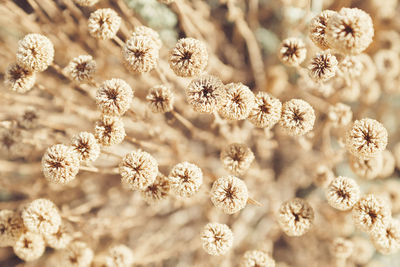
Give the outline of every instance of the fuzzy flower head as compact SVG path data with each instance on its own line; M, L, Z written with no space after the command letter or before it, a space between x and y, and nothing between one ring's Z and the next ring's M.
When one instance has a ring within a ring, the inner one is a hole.
M162 42L160 38L160 36L157 31L156 31L151 28L144 26L136 26L133 33L132 32L132 36L139 35L149 37L156 45L158 50L159 49L162 47Z
M381 153L376 156L372 158L358 158L354 156L350 155L349 160L349 164L351 169L355 174L361 178L365 179L370 180L377 178L381 172L383 165L383 158L382 153Z
M113 79L103 82L102 85L98 89L96 95L96 101L98 106L103 114L111 116L122 116L129 108L132 102L133 96L133 91L131 87L124 80L120 79Z
M353 114L350 106L347 105L342 103L336 103L336 104L329 107L328 112L328 117L331 122L332 122L334 127L342 127L348 125L352 120Z
M132 265L134 261L134 258L132 250L128 247L124 245L120 244L121 245L115 245L109 248L108 253L105 260L105 267L128 267Z
M170 54L169 63L170 67L174 72L177 76L184 77L191 77L200 75L205 68L207 64L208 60L208 54L206 46L203 42L193 38L182 38L176 43L175 47L171 50Z
M220 158L223 164L224 168L230 172L235 175L240 175L244 173L249 169L251 164L255 158L253 153L250 148L248 148L245 144L237 143L232 143L224 148L221 152Z
M89 18L88 23L89 32L93 37L98 39L105 40L115 37L120 27L121 23L121 19L115 11L109 8L103 9L97 9L96 11L92 12Z
M203 75L199 77L192 80L186 89L186 94L187 100L196 112L205 113L211 113L218 108L222 101L225 95L224 85L218 77L210 75Z
M170 190L170 182L167 177L161 174L158 174L154 182L141 191L141 194L143 198L147 203L151 205L156 204L165 199L166 199L169 194Z
M183 162L174 166L169 174L168 179L170 183L171 189L175 194L185 198L189 198L199 191L200 187L203 182L203 174L201 170L197 165L187 162Z
M17 64L26 70L32 72L40 72L46 70L48 66L52 64L54 57L54 47L51 41L46 37L40 34L27 34L23 39L18 42L18 48L16 56Z
M246 119L249 115L251 111L256 104L256 100L254 95L250 89L246 86L241 83L232 83L225 85L225 91L226 93L222 101L219 111L223 117L229 120L242 120Z
M262 251L256 250L249 250L251 251L246 251L242 258L240 262L240 267L275 267L275 262L269 255Z
M365 118L360 120L356 120L353 124L352 128L347 131L345 140L347 151L353 155L360 158L366 158L375 157L378 153L382 152L386 148L388 140L388 135L387 131L383 125L377 121L369 118Z
M256 96L255 100L255 104L249 114L248 119L251 123L257 127L262 128L271 128L280 120L282 107L282 103L276 98L272 96L265 92L259 92Z
M149 36L145 35L134 35L128 40L127 40L122 50L123 59L125 65L130 72L137 73L145 73L150 71L157 66L159 57L159 53L157 45Z
M218 223L208 223L204 228L202 232L201 237L203 248L205 252L211 255L216 256L223 255L227 253L233 244L233 234L231 230L227 225Z
M92 133L84 132L82 132L72 137L71 144L75 152L78 154L80 161L87 162L93 162L99 157L100 153L100 146L95 137Z
M373 22L370 16L362 10L357 8L342 8L339 12L332 15L328 21L326 31L326 38L330 47L343 54L359 54L365 50L369 46L372 41L374 34Z
M149 185L153 184L157 176L158 172L158 164L156 160L148 153L142 150L139 150L126 154L122 161L119 165L119 172L121 176L121 182L128 187L133 190L145 190Z
M158 85L153 87L152 87L146 97L147 103L152 112L157 113L163 113L170 112L173 108L174 100L174 96L170 88L164 85Z
M312 130L314 125L315 119L315 115L314 110L310 104L303 100L299 99L293 99L288 101L283 104L282 110L282 114L280 122L280 125L287 134L291 136L300 136L305 134Z
M211 200L216 207L222 211L227 214L233 214L239 211L245 207L247 203L248 197L248 192L246 184L240 179L234 176L226 176L218 179L214 182L210 193L211 195Z
M57 232L51 234L49 233L44 234L43 236L48 246L55 249L65 249L71 242L73 237L71 235L68 231L67 227L63 224L59 227L59 228Z
M338 259L345 259L349 258L352 254L353 252L354 246L351 240L345 239L346 238L337 237L332 241L330 249L333 256Z
M333 180L326 190L326 197L328 202L332 207L343 211L351 209L359 199L361 194L360 189L357 183L352 179L345 177L339 176Z
M364 68L364 67L360 59L360 56L356 55L358 56L347 56L343 59L342 59L338 65L338 74L343 77L343 76L351 78L356 78L360 76Z
M79 171L80 163L79 157L74 151L73 147L60 144L49 147L42 158L42 169L45 177L48 181L60 184L66 184L74 180Z
M4 209L5 210L0 210L0 247L13 246L25 230L25 227L22 219L18 213L10 210L6 210Z
M37 109L33 107L29 106L24 110L24 111L22 115L18 120L18 126L23 128L26 129L32 129L38 126L39 119L39 115Z
M323 50L329 49L330 48L328 43L326 39L326 29L329 18L337 12L330 10L324 10L317 16L312 19L310 23L309 30L309 36L313 43L318 47Z
M321 164L320 164L316 166L313 175L313 183L317 186L323 188L327 188L335 177L332 171L328 166Z
M386 227L379 231L373 232L370 237L375 248L381 253L386 255L391 254L397 253L400 249L400 222L394 219L390 219L390 220Z
M308 65L309 75L315 82L324 82L330 79L335 76L337 69L338 62L335 56L327 52L320 52L322 53L317 53L315 57L313 57L309 66Z
M0 152L5 155L9 158L20 157L24 150L24 145L22 141L22 135L20 130L13 127L9 128L3 127L0 126Z
M5 76L4 79L5 85L13 91L19 93L25 93L31 90L33 87L35 83L36 79L36 74L23 68L17 64L13 63L8 66L5 72Z
M77 57L76 57L71 60L66 68L67 72L72 79L78 82L80 82L91 81L96 71L96 62L91 55L81 55Z
M47 199L36 199L30 203L23 209L22 214L22 218L25 226L29 231L38 233L43 234L51 234L55 233L59 230L61 223L61 217L59 213L57 208L53 202Z
M278 54L280 60L285 64L289 66L295 67L298 66L305 60L307 51L304 43L301 39L293 37L286 39L282 41Z
M99 143L104 146L109 146L119 144L124 140L126 134L123 122L120 117L107 116L103 115L100 120L96 122L95 131L95 136Z
M283 231L289 236L299 236L303 235L310 230L313 225L314 217L314 213L313 209L308 202L300 198L296 198L291 200L284 202L281 206L278 212L277 219Z
M13 246L14 253L21 259L27 262L36 260L37 259L42 256L45 250L45 243L43 237L39 234L31 232L27 231L29 232L26 232L21 235Z
M61 254L61 256L59 260L59 264L62 266L79 267L90 267L94 256L92 249L88 247L86 243L78 241L75 241L70 243L67 247Z

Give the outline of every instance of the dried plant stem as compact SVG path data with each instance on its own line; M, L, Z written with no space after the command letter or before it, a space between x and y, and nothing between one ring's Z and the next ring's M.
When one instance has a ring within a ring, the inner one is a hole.
M163 72L163 71L159 66L155 68L155 70L160 79L164 85L165 85L169 84L167 79L164 73Z
M82 166L81 164L80 169L80 170L89 172L105 174L118 174L118 168L104 169L100 169L96 167L92 166Z
M123 157L119 155L112 152L106 150L102 150L101 153L103 153L107 155L113 156L117 158L121 158L119 159L123 158Z
M124 46L124 42L116 35L112 38L121 48Z
M261 203L254 199L250 197L249 197L247 201L248 205L249 204L255 205L261 207L263 206Z
M138 140L132 137L126 136L125 139L126 140L131 143L135 145L139 146L145 149L154 150L159 150L159 149L158 145L149 142Z

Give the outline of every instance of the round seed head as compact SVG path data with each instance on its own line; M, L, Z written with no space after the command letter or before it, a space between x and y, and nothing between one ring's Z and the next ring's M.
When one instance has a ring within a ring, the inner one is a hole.
M328 117L335 127L342 127L348 125L352 120L353 114L350 106L346 105L342 103L336 103L336 104L329 107L328 113Z
M128 187L133 190L144 190L150 185L154 183L158 173L158 164L156 160L148 153L142 150L139 150L126 154L119 166L119 170L121 177L121 182Z
M124 80L120 79L112 79L104 82L98 89L96 95L96 101L98 106L103 114L110 116L122 116L129 108L132 102L133 96L133 91L131 87Z
M357 157L362 158L367 158L374 157L384 150L386 148L388 140L388 135L387 131L382 124L375 120L367 118L360 120L356 120L353 124L352 128L347 131L345 140L347 151Z
M124 245L120 244L121 245L115 245L109 248L108 255L106 256L106 260L105 267L127 267L132 265L134 261L134 258L132 250L128 247Z
M40 34L27 34L23 39L18 42L18 48L17 52L16 57L17 64L27 71L34 72L40 72L46 70L49 65L52 64L54 57L54 48L52 42L46 37Z
M151 205L156 204L165 199L169 195L170 187L170 183L168 179L164 175L160 174L158 174L155 181L150 185L145 188L141 193L143 198L147 203Z
M265 252L256 250L252 250L250 251L246 251L242 258L240 263L240 267L275 267L275 261L269 256Z
M365 179L370 180L374 179L378 177L382 169L383 165L383 159L382 154L380 154L373 158L358 158L354 156L350 156L349 159L349 164L353 172L360 177Z
M299 136L304 135L313 129L314 124L315 120L315 116L314 109L307 102L300 99L293 99L288 101L283 104L282 111L281 120L279 121L282 128L288 135L293 136Z
M144 26L137 26L136 25L135 30L132 35L133 36L137 35L149 37L156 45L158 50L159 49L162 47L162 42L158 33L154 30L148 27Z
M333 180L335 178L333 173L332 170L325 165L317 165L314 171L313 180L314 184L319 187L326 188L328 187Z
M35 83L36 79L36 74L23 68L17 64L13 63L8 66L5 72L5 74L4 81L6 86L13 91L19 93L25 93L31 90Z
M286 39L282 41L278 54L280 60L285 64L289 66L294 66L292 67L298 66L305 60L307 51L304 43L301 39L293 37Z
M92 6L96 4L99 0L74 0L75 3L81 6Z
M0 210L0 247L13 246L25 230L25 225L24 227L23 221L19 214L13 211L9 210Z
M122 118L118 117L107 116L103 115L100 120L96 122L95 131L95 136L99 143L104 146L109 146L119 144L123 141L126 135Z
M400 72L400 60L399 53L396 51L385 49L383 49L374 54L374 60L378 73L378 75L384 78L384 79L388 79L396 77Z
M74 151L78 154L80 161L87 162L93 162L97 159L100 154L100 146L96 139L92 133L84 132L82 132L78 134L74 136L73 136L71 141Z
M249 169L251 164L255 158L253 153L250 148L249 148L244 144L236 143L232 143L224 148L221 152L220 158L223 164L224 168L230 172L235 175L240 175L244 173Z
M164 113L169 112L173 109L174 97L174 96L170 88L166 86L162 85L158 85L151 88L146 98L148 105L152 112L157 113Z
M29 231L42 234L51 234L55 233L59 230L61 223L61 217L59 213L57 208L53 202L47 199L36 199L29 204L23 209L22 214L22 218L25 226Z
M172 169L168 177L170 183L171 189L175 194L180 196L186 198L192 197L194 194L198 192L203 182L203 175L201 169L197 165L187 162L183 162L175 165Z
M329 49L330 48L328 43L326 39L326 28L329 18L337 12L330 10L324 10L317 16L316 16L311 20L309 28L309 36L312 41L315 45L323 50Z
M346 56L338 65L338 73L341 77L346 76L350 78L356 78L360 76L363 69L364 68L359 56Z
M32 129L36 127L38 125L39 117L37 110L33 107L27 107L22 115L19 119L18 122L18 126L23 128L26 129Z
M350 239L352 241L354 246L352 255L351 256L351 260L355 263L361 265L367 264L373 256L375 252L374 248L368 240L364 238L359 236L356 236Z
M157 45L149 36L145 35L133 35L125 44L122 50L122 52L124 63L128 70L134 73L145 73L150 71L156 67L158 63L159 53L159 49Z
M58 230L57 232L51 234L47 233L43 235L47 245L52 248L57 249L64 249L69 245L72 240L72 236L69 234L67 229L65 225L61 225Z
M299 236L303 235L310 230L313 224L314 218L314 212L312 208L307 201L299 198L297 198L284 202L281 206L279 210L277 219L283 231L289 236Z
M326 197L328 202L332 207L343 211L351 209L359 199L361 194L360 189L357 183L352 179L345 177L340 176L335 178L328 187L326 191Z
M226 176L218 179L214 182L210 193L211 195L211 200L216 207L222 211L227 214L233 214L239 211L245 207L247 203L248 197L248 192L246 184L240 179L234 176Z
M246 86L241 83L230 83L225 86L225 91L226 93L222 100L221 105L219 110L223 117L229 120L242 120L246 119L249 115L251 111L256 104L254 95L250 89Z
M45 243L42 236L40 234L29 232L25 232L20 236L16 242L13 247L14 253L21 259L27 262L35 260L42 256L45 250Z
M262 128L271 128L280 120L282 107L282 103L276 98L264 92L259 92L256 96L255 100L255 104L249 114L248 119L251 123L257 127Z
M59 264L62 266L81 267L88 267L91 265L94 255L92 249L88 247L86 243L78 241L73 241L75 242L71 242L63 252L59 260Z
M320 52L322 53L317 53L315 57L312 59L310 64L308 67L309 72L309 76L316 82L325 82L335 76L337 69L338 62L335 56L327 52Z
M98 9L90 14L88 22L89 33L90 33L92 37L99 39L104 40L110 39L116 36L121 24L121 19L115 11L109 8L103 9Z
M394 219L390 219L390 220L386 227L381 230L374 232L370 236L371 240L376 249L381 253L386 255L390 254L394 254L400 250L400 225L399 221Z
M59 144L49 147L42 158L42 169L45 177L48 181L60 184L66 184L74 180L79 171L80 161L78 155L74 152L73 147Z
M203 248L205 252L211 255L216 256L223 255L227 253L233 244L233 234L231 230L227 225L218 223L208 223L204 228L202 232L201 237Z
M71 60L66 68L67 71L70 77L74 80L78 82L83 82L92 80L94 75L96 71L96 61L89 55L81 55L77 57L76 57Z
M203 75L199 77L194 79L193 79L186 89L186 95L188 103L191 105L196 112L205 113L211 113L216 110L221 103L225 94L224 85L218 77L210 75Z
M352 254L353 252L354 246L351 240L348 240L344 238L338 237L334 239L331 244L331 252L334 257L341 259L345 259L349 258Z
M177 75L181 77L191 77L200 75L205 68L207 64L208 60L208 53L205 44L198 40L193 38L183 38L178 41L175 46L170 53L169 63L170 67L174 72Z
M23 155L24 150L24 146L22 138L21 131L13 127L11 128L4 128L0 126L0 152L9 158L16 158Z

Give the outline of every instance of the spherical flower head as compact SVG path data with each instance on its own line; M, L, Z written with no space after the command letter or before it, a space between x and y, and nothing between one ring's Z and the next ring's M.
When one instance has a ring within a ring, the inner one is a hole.
M127 40L122 50L123 59L125 65L130 72L137 73L145 73L150 71L156 67L158 63L159 55L159 50L157 45L149 36L145 35L134 35L128 40Z
M95 137L92 133L84 132L82 132L72 137L71 144L74 150L78 155L79 158L81 162L90 163L88 162L93 162L99 157L100 153L100 146Z
M337 12L330 10L323 10L319 15L314 17L310 22L309 29L309 37L314 44L318 47L323 50L329 49L330 48L328 43L326 39L326 29L329 18Z
M32 129L38 126L39 116L37 109L33 107L27 107L24 111L22 115L19 119L18 122L18 126L23 128L26 129Z
M43 235L47 245L52 248L57 249L64 249L70 244L72 240L72 236L69 234L67 229L65 225L63 223L59 228L57 232L51 234L47 233Z
M42 236L40 234L27 231L20 236L16 242L13 247L14 253L21 259L27 262L35 260L42 256L45 250L45 243Z
M169 194L170 190L170 181L164 175L160 174L158 174L154 182L143 190L142 189L141 194L144 200L150 205L157 204L161 201L165 199L166 199Z
M353 206L352 212L353 220L355 224L361 231L368 232L373 232L380 231L385 228L388 224L391 217L390 209L387 204L383 199L372 194L368 194L360 198L360 200Z
M6 156L8 158L17 158L19 157L23 154L24 150L23 137L20 130L13 127L9 128L1 127L0 125L0 152Z
M45 153L42 158L42 169L45 177L48 181L59 184L66 184L74 180L79 171L80 163L79 157L74 151L73 147L60 144L49 147Z
M320 164L316 166L316 167L313 174L313 183L317 186L323 188L327 188L333 180L335 178L333 173L331 169L327 166L322 164Z
M354 236L351 240L353 243L354 249L353 247L353 252L351 256L351 261L359 265L364 265L368 263L373 256L375 252L375 250L371 243L365 238L358 236Z
M349 164L353 172L358 176L365 179L370 180L374 179L378 177L382 169L383 165L383 160L382 153L381 153L376 156L372 158L358 158L354 156L350 155L349 160Z
M113 79L104 81L98 89L96 95L96 102L103 114L110 116L122 116L129 108L132 102L133 96L133 91L131 87L124 80L120 79Z
M218 223L208 223L203 229L201 236L203 247L206 253L215 256L223 255L227 253L233 244L233 234L231 230L227 225Z
M331 122L332 122L334 127L342 127L348 125L352 120L353 114L350 106L347 105L342 103L336 103L336 104L329 107L328 112L328 117Z
M125 155L122 161L119 165L119 172L121 176L121 182L128 187L133 190L145 190L149 185L153 184L157 176L158 172L158 164L156 160L148 153L142 150L138 150L132 152Z
M78 241L73 241L75 242L70 243L65 250L61 255L60 262L58 263L62 266L81 267L88 267L91 265L94 255L92 249L88 247L86 243Z
M326 191L326 197L328 202L332 207L343 211L350 210L355 204L359 200L361 192L359 187L357 183L352 179L345 177L340 176L335 178L328 187Z
M387 49L381 49L374 54L374 61L379 75L384 78L387 79L392 79L398 75L400 71L400 59L398 51L391 50Z
M307 51L304 43L301 39L293 37L286 39L282 41L278 54L279 59L286 65L294 67L298 66L305 60Z
M338 237L334 239L331 244L331 252L333 256L339 259L345 259L349 258L352 254L353 252L354 246L351 240L348 240L344 238Z
M53 202L47 199L36 199L29 204L23 209L22 214L22 218L25 226L29 231L42 234L51 234L55 233L59 230L61 223L61 217L59 213L57 208Z
M203 182L203 174L201 170L197 165L187 162L183 162L175 165L172 169L168 177L169 183L170 181L171 190L177 195L184 198L191 198L194 194L198 192Z
M373 23L371 17L365 12L357 8L342 8L339 12L334 14L329 18L326 29L326 39L330 47L343 54L359 54L365 50L371 43L374 35Z
M46 37L40 34L27 34L23 39L18 42L18 48L17 52L16 57L17 64L26 70L32 72L40 72L46 70L48 66L52 64L54 57L54 47L51 41Z
M277 219L283 231L289 236L299 236L303 235L308 232L311 228L313 224L314 218L314 213L313 209L308 202L300 198L296 198L291 200L284 202L281 206L278 213Z
M17 64L13 63L8 66L5 72L5 76L4 79L5 85L13 91L19 93L25 93L31 90L35 83L36 79L36 74L23 68Z
M194 79L193 79L186 89L186 97L188 102L193 108L196 112L203 113L211 113L216 110L221 103L225 95L224 85L218 77L210 75L203 75L199 77Z
M275 262L269 255L262 251L256 250L252 250L250 251L246 251L242 258L240 262L240 267L275 267Z
M314 110L310 104L303 100L299 99L293 99L284 103L282 108L282 112L281 119L279 122L282 128L288 135L293 136L299 136L304 135L313 129L314 124L315 120L315 115Z
M322 52L316 54L311 61L310 65L308 67L309 72L309 76L316 82L325 82L335 76L337 69L338 62L335 56L328 52Z
M360 158L369 158L374 157L384 150L386 148L388 140L388 135L387 131L383 125L377 121L369 118L365 118L360 120L356 120L353 124L352 128L348 130L346 134L346 138L345 142L347 151L353 155Z
M18 213L10 210L0 210L0 247L13 246L25 230L25 227L22 219Z
M177 76L184 77L191 77L200 75L207 65L208 59L208 54L207 49L204 43L196 39L192 38L182 38L176 43L175 47L171 50L170 54L169 63L170 67L174 72Z
M280 120L281 116L282 104L279 99L272 96L265 92L259 92L256 96L255 100L255 104L249 114L248 119L252 124L259 128L271 128Z
M157 31L156 31L151 28L144 26L136 26L132 35L133 36L138 35L145 36L149 37L156 45L158 50L159 49L162 47L162 42L160 38L160 36Z
M132 265L134 261L134 258L132 250L128 247L124 245L120 244L121 245L115 245L109 248L108 254L106 257L106 261L105 266L108 267L127 267Z
M121 117L116 117L103 115L100 120L96 122L95 131L95 136L99 143L104 146L110 146L114 145L119 144L124 140L126 134L123 122Z
M364 67L360 59L360 56L347 56L343 59L342 59L338 65L338 74L343 77L343 76L351 78L356 78L360 76L362 71L363 71Z
M105 40L115 37L120 27L121 23L121 19L115 11L109 8L103 9L97 9L96 11L92 12L89 18L88 23L89 32L93 37L98 39Z
M99 0L74 0L75 3L81 6L92 6L96 4Z
M246 86L241 83L230 83L225 86L225 95L221 103L219 110L223 117L229 120L242 120L246 119L249 115L251 111L256 104L254 95L250 89Z
M162 85L158 85L153 87L152 87L146 97L146 98L148 105L152 112L157 113L163 113L170 112L173 108L174 100L174 96L170 88L166 86Z
M72 79L78 82L80 82L91 81L96 71L96 62L91 55L81 55L77 57L76 57L71 60L66 68L67 72Z
M227 214L233 214L239 211L245 207L247 203L248 197L248 190L246 184L240 179L234 176L226 176L218 179L214 182L210 193L211 195L211 200L216 207L222 211Z
M373 244L378 251L383 254L387 255L397 253L400 249L400 222L394 219L390 219L390 220L386 227L378 231L371 233L370 237Z
M220 158L223 164L224 168L230 172L235 175L240 175L244 173L249 169L251 164L255 158L253 153L250 148L248 148L245 144L237 143L232 143L224 148L221 152Z

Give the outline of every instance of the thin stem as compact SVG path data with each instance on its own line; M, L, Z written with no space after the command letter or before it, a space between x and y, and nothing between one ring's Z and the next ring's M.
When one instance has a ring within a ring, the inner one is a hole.
M112 38L121 48L124 47L125 43L116 35Z
M157 145L149 142L138 140L132 137L126 136L125 139L126 140L131 143L135 145L139 146L146 149L154 150L158 150L160 148Z

